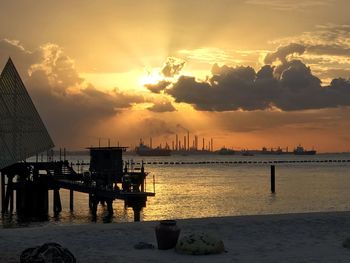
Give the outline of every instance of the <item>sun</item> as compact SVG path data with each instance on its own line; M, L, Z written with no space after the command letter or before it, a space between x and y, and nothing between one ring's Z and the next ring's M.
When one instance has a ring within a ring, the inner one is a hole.
M143 86L151 84L156 84L163 80L164 80L164 76L160 73L160 69L153 69L151 70L146 70L146 74L141 76L139 79L139 82L141 86Z

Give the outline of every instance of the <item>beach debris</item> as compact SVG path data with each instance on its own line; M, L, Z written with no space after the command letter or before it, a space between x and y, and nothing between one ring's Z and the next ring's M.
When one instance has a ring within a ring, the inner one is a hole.
M223 241L210 234L202 232L204 233L193 233L183 236L177 243L176 248L176 252L184 254L199 255L218 254L224 252L225 250Z
M154 245L149 243L144 242L140 242L134 245L135 250L136 249L154 249L155 247Z
M350 237L347 238L347 239L343 241L343 247L346 248L350 249Z
M172 249L176 246L181 229L175 224L177 224L176 220L161 220L157 226L155 228L155 232L157 241L158 249L163 250Z
M20 263L54 263L58 262L63 263L76 263L76 260L73 254L67 249L56 243L44 243L43 245L25 249L20 256Z

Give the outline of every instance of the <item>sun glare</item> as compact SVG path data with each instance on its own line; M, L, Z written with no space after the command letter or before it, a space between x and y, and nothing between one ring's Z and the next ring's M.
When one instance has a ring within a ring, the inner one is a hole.
M146 74L140 77L139 82L141 86L143 86L149 84L156 84L164 79L164 78L161 74L159 70L155 69L154 69L151 71L147 70Z

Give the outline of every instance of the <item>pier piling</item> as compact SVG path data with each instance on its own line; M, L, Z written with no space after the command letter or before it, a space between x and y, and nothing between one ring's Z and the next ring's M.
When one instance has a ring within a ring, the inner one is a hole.
M60 213L62 211L62 207L60 197L59 189L54 189L53 200L54 204L53 205L53 209L55 214L58 213Z
M13 209L13 189L12 184L13 176L11 175L7 175L7 180L8 178L7 185L5 195L4 209L3 210L4 212L8 212L8 209L10 205L10 210L12 213Z
M271 165L271 193L275 193L275 165Z
M113 200L108 200L106 201L107 205L107 208L109 216L112 216L113 214Z
M5 174L1 173L0 172L1 180L1 210L3 214L5 211Z
M73 211L74 207L74 191L72 190L70 190L70 204L69 202L70 206L68 207L70 207L70 211Z
M134 216L134 222L139 222L140 220L140 216L141 210L142 208L138 206L134 206L133 208Z
M14 210L14 191L12 186L11 185L10 193L10 197L9 202L10 200L10 212L11 214Z

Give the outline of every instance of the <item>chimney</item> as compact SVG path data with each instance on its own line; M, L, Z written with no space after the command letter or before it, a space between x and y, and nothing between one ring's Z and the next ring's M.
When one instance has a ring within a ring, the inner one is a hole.
M189 152L190 148L190 136L189 138L190 134L189 136L189 131L187 131L187 149Z
M178 150L178 144L179 146L178 139L178 135L176 133L176 150Z

